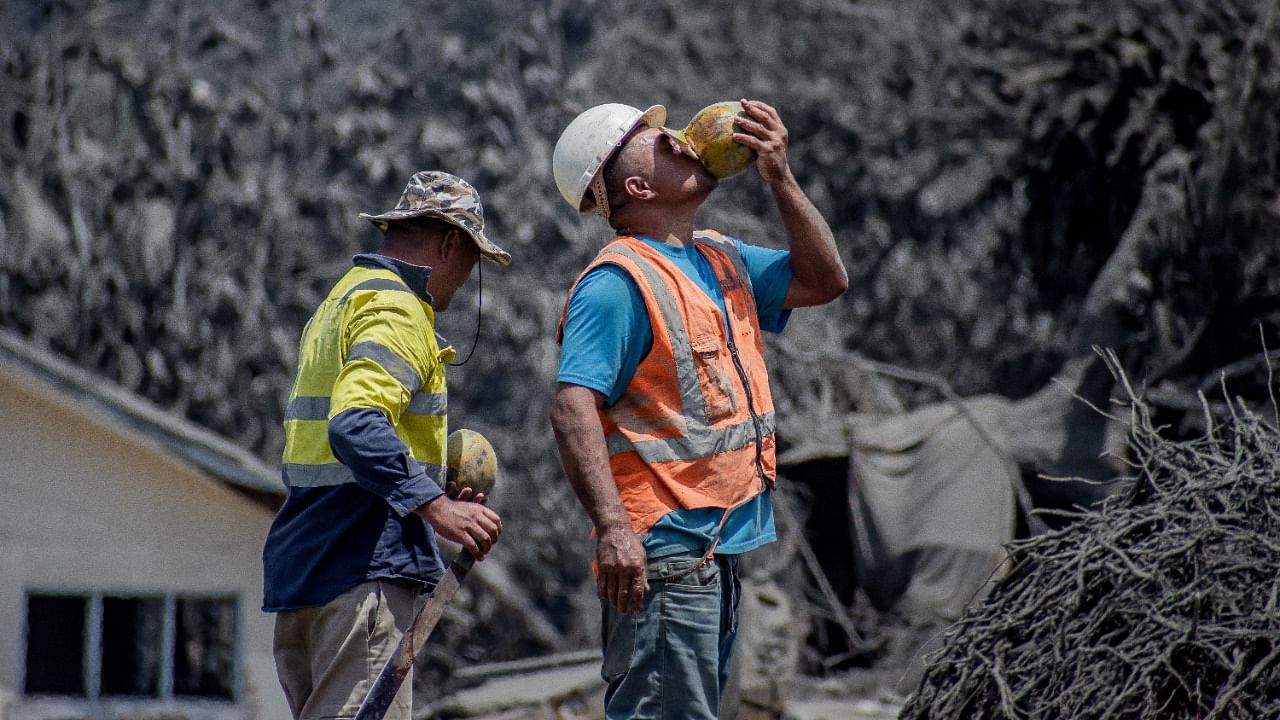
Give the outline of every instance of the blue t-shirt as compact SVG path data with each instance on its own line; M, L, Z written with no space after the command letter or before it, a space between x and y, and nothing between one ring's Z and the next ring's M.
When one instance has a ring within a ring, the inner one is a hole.
M613 405L624 393L638 366L653 345L652 326L640 291L628 273L617 265L605 264L590 271L577 285L567 307L557 381L590 388L606 395L606 405ZM791 314L781 307L793 278L789 252L745 244L733 239L751 279L761 330L780 333ZM706 550L716 532L723 510L716 508L680 509L661 517L642 540L648 556L652 558ZM777 540L770 491L761 492L729 515L717 546L718 553L735 555ZM676 247L642 235L640 239L659 251L714 300L728 322L723 296L710 263L693 247Z

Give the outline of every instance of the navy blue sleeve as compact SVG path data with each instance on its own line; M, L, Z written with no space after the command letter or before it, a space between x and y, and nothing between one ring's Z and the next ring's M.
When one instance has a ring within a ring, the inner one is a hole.
M333 453L353 474L359 486L383 498L399 516L406 516L427 502L441 495L443 491L410 456L407 448L383 413L374 408L352 408L339 413L328 422L328 437Z

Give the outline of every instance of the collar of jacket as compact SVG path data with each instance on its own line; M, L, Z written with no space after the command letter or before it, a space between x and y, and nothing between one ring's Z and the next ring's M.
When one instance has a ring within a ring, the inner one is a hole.
M417 265L389 256L373 253L356 254L353 258L353 265L364 267L381 267L396 272L411 290L429 304L433 304L433 300L427 289L427 284L432 270L430 266Z

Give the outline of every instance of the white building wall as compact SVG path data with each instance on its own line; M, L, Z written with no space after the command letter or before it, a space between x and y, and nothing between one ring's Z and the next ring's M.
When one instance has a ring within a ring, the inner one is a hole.
M71 406L68 400L22 374L0 367L0 579L0 720L31 717L32 706L21 699L24 597L28 590L48 590L235 595L240 601L241 697L252 706L238 708L234 716L268 720L289 717L271 658L271 617L261 612L261 548L271 517L270 511L174 459L150 441L125 428L118 421ZM5 696L12 700L6 713Z

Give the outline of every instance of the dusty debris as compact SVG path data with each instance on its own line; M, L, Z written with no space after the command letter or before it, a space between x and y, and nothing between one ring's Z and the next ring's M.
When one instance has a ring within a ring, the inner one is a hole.
M817 700L797 701L788 705L782 720L893 720L898 717L899 706L872 700L855 700L819 699Z
M431 703L419 716L427 718L473 718L477 720L538 720L545 717L560 720L603 716L603 682L600 676L600 653L595 651L582 651L501 663L473 666L458 673L457 682L469 686Z
M1162 436L1149 411L1129 389L1132 405L1131 437L1136 481L1132 491L1063 529L1014 545L1008 574L948 632L944 647L931 659L922 682L902 714L903 719L947 717L1024 718L1069 717L1251 718L1280 717L1280 583L1276 575L1280 554L1280 411L1255 416L1243 402L1231 401L1230 415L1198 439L1175 441Z

